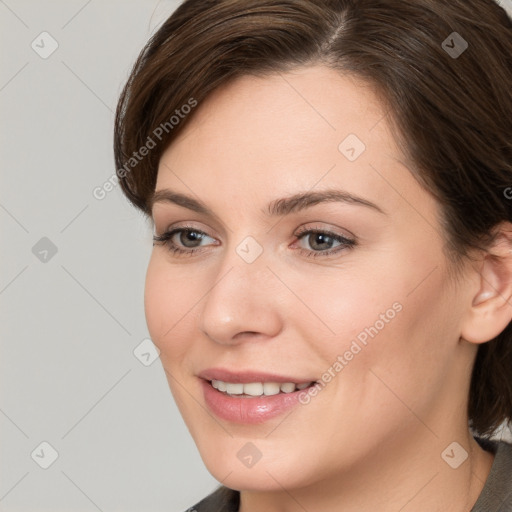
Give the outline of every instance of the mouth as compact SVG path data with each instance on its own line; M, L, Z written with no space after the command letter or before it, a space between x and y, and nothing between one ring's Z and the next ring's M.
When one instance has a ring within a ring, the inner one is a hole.
M296 377L301 373L305 375L303 371L294 374L282 375L256 370L241 370L235 371L218 367L206 369L197 374L202 386L204 402L211 412L220 418L234 423L245 424L261 423L283 414L291 409L305 403L302 396L308 393L308 389L316 385L319 381L306 377Z
M283 414L293 408L305 403L301 398L304 393L308 393L309 388L316 385L318 381L294 382L287 378L281 382L276 382L275 378L271 380L258 382L244 377L245 382L233 382L229 380L199 378L203 389L203 397L205 404L212 413L221 419L240 424L256 424L265 422ZM238 374L233 380L242 380L242 375Z
M237 382L229 382L216 379L206 381L215 389L224 395L239 398L262 398L282 394L289 394L297 391L301 391L315 385L318 381L303 382L299 383L291 382L249 382L245 383Z

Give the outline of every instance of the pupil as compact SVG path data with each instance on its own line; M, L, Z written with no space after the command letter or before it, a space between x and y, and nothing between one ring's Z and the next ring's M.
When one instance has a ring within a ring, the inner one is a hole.
M188 232L184 232L181 236L181 240L183 244L184 245L188 247L193 247L194 242L199 241L200 241L201 237L197 232L189 231ZM192 243L189 245L190 241Z
M332 238L327 235L317 233L313 235L315 236L314 240L315 240L314 244L312 244L312 247L316 247L314 246L317 245L317 240L319 240L319 243L320 245L325 244L330 245L329 242L327 242L324 240ZM319 247L319 249L325 249L325 247Z

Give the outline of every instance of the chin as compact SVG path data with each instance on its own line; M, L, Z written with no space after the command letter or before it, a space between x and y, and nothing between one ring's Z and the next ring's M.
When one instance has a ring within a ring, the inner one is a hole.
M214 443L210 440L205 442L205 449L198 445L201 457L205 466L211 475L222 484L234 490L259 491L282 491L283 487L289 489L308 485L306 469L300 461L300 453L291 458L288 451L281 453L274 447L271 452L272 458L265 457L264 449L258 452L253 443L249 440L238 438L230 438L223 443ZM217 448L212 450L212 443ZM269 445L268 450L272 449Z

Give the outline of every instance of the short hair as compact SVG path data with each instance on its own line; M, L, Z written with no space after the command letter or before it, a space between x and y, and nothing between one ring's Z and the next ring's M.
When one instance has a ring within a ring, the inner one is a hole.
M469 255L471 249L489 247L498 223L512 220L512 174L512 23L504 9L493 0L227 0L186 0L172 13L141 50L118 101L115 121L114 150L116 170L123 192L132 204L149 216L151 212L150 198L154 192L161 155L194 116L194 108L218 87L241 75L265 76L320 63L370 84L386 108L392 132L415 178L440 203L447 254L454 263ZM506 420L512 419L512 328L510 323L496 338L479 346L472 372L468 401L469 426L481 436L490 436ZM133 158L139 152L146 156Z

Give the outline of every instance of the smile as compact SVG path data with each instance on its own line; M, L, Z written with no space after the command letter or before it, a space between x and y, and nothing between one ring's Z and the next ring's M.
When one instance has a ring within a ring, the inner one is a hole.
M249 382L245 383L221 381L216 379L208 380L199 378L206 407L217 417L230 422L249 425L263 423L288 411L300 405L300 395L317 383L313 381L300 383L286 382Z
M314 382L297 384L292 382L281 383L273 382L233 383L217 380L212 380L211 383L212 387L227 395L242 397L256 397L276 395L282 393L291 393L295 391L304 389L310 386Z

